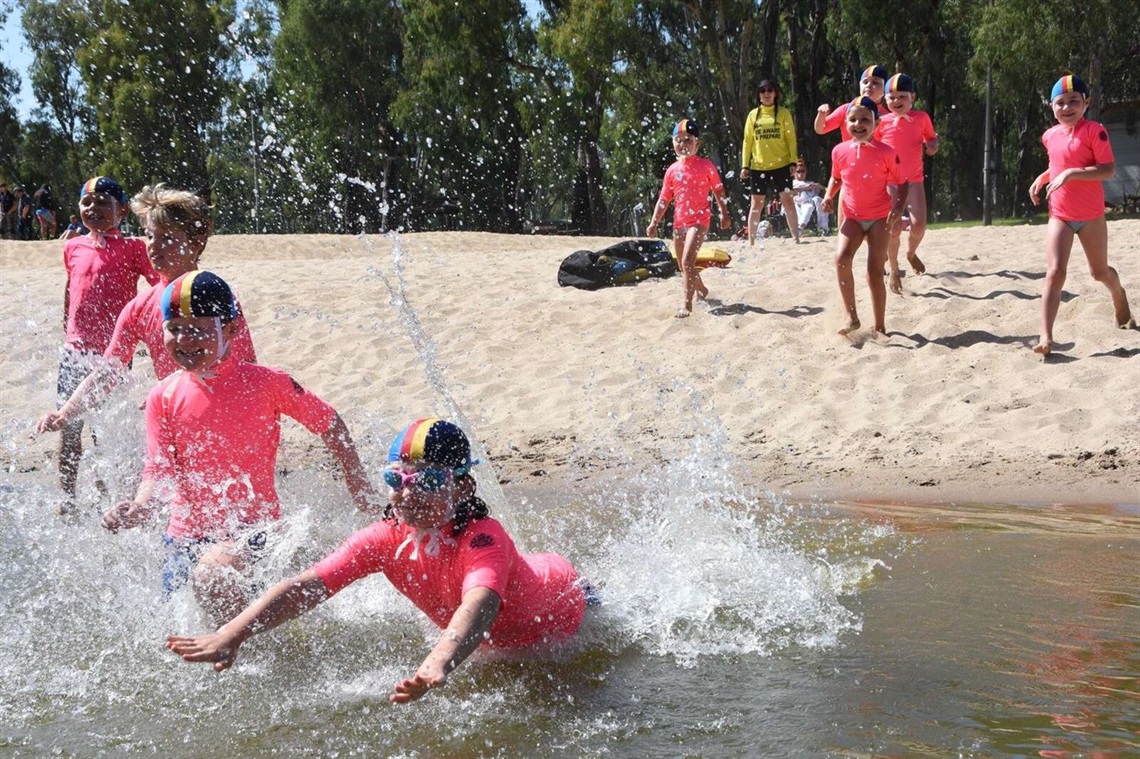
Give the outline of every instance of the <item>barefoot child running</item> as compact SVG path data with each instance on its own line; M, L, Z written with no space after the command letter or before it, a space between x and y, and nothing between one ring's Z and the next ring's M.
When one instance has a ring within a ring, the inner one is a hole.
M180 276L164 289L161 302L166 349L181 369L160 382L149 394L146 404L147 449L143 479L133 500L121 502L105 512L102 525L112 532L144 525L159 508L167 508L169 517L163 542L168 552L162 581L169 594L191 579L199 604L216 618L227 619L248 603L242 577L265 547L271 524L280 517L280 509L274 481L281 415L291 416L320 437L341 468L349 493L361 511L368 511L373 494L346 426L331 406L304 388L283 371L239 360L231 348L239 328L236 305L229 286L212 272L196 271Z
M415 673L395 685L389 699L396 703L409 702L446 683L450 673L482 645L497 648L515 648L573 636L582 621L587 597L571 563L557 554L520 554L502 526L489 515L487 505L477 497L469 443L463 432L451 422L432 418L415 421L393 440L384 477L391 491L384 518L349 537L337 550L305 571L278 584L213 634L192 637L170 636L166 646L189 662L212 662L218 672L231 667L244 640L297 617L368 574L382 573L443 631Z
M1102 181L1114 176L1115 162L1107 131L1102 125L1084 118L1089 102L1088 87L1079 76L1064 76L1056 82L1051 93L1051 106L1058 124L1043 133L1042 142L1048 152L1049 166L1033 183L1028 192L1034 205L1040 204L1040 191L1045 191L1050 216L1046 239L1047 271L1042 302L1042 329L1039 342L1033 351L1048 356L1052 349L1054 324L1059 307L1074 236L1078 237L1084 250L1092 277L1106 286L1111 294L1117 327L1128 330L1135 327L1125 293L1116 270L1108 264L1107 229Z
M682 275L684 291L684 307L675 314L678 319L691 315L694 293L704 300L709 293L696 268L697 255L708 231L711 215L707 196L712 193L720 210L720 229L727 229L731 225L724 193L724 188L715 164L697 154L700 144L698 123L690 119L682 119L673 129L672 144L678 159L666 171L661 192L655 206L652 220L647 229L647 236L656 237L657 228L671 201L674 205L673 237L675 256Z
M103 355L105 362L87 376L58 411L43 415L37 426L37 433L58 430L87 411L96 407L126 375L139 342L146 344L158 381L177 371L178 366L165 348L160 300L167 285L179 276L196 270L211 230L209 204L205 199L191 192L173 189L160 185L146 187L131 200L131 208L145 227L147 257L159 277L159 282L133 299L119 313L111 340ZM245 319L239 312L232 350L235 360L256 361L254 350Z
M127 214L127 197L119 183L110 177L101 176L88 179L79 192L80 216L88 234L65 241L63 259L67 277L64 299L66 342L61 352L57 390L58 404L65 403L88 374L98 365L112 338L117 317L125 305L135 297L140 277L153 285L160 279L147 258L145 245L140 239L125 239L117 229ZM82 419L74 419L60 426L59 473L66 500L60 509L64 514L74 511L78 465L82 452Z
M881 140L896 151L902 163L902 175L910 183L906 206L909 210L909 225L907 260L915 274L925 274L925 267L917 255L917 249L925 234L927 222L927 206L924 184L923 153L933 156L938 150L938 138L929 115L922 111L914 110L915 88L913 80L905 74L896 74L888 80L885 89L885 98L889 112L881 119ZM900 224L892 228L888 251L890 269L889 286L892 293L902 293L898 259L902 229ZM899 191L893 184L890 188L893 197Z
M842 189L845 217L840 227L836 263L838 283L848 322L838 333L846 335L861 327L856 308L852 262L856 251L866 238L868 245L867 273L873 308L875 335L886 334L885 319L886 289L883 276L890 230L898 221L907 200L908 184L901 172L900 160L893 149L874 138L878 111L875 101L861 96L846 108L847 125L853 139L835 146L832 155L832 170L823 205L824 210L832 212L835 195ZM893 197L887 186L898 185L898 191Z

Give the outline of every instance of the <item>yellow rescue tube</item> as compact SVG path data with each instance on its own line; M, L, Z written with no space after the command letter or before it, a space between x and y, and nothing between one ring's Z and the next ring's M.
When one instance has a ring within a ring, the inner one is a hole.
M696 265L698 269L711 268L709 267L723 268L728 266L732 259L731 255L722 249L716 247L706 246L702 246L697 255ZM675 262L676 258L675 250L670 250Z

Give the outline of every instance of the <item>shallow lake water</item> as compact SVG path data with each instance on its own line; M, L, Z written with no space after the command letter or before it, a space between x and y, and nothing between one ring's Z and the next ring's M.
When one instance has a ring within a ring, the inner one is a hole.
M165 634L207 629L189 596L160 599L158 529L105 535L92 515L66 525L51 513L53 490L40 474L5 474L0 497L0 757L45 755L513 757L523 756L690 757L789 756L1129 756L1138 752L1140 653L1140 514L1134 504L1095 507L790 503L770 494L744 492L726 470L709 470L697 457L641 477L562 493L536 485L510 486L495 511L523 548L566 553L606 594L574 642L517 656L477 656L447 686L406 707L387 704L391 684L415 669L435 634L382 577L366 578L302 619L249 641L229 673L184 664L162 648ZM288 515L271 555L256 571L268 583L311 562L361 524L328 473L300 470L281 480Z

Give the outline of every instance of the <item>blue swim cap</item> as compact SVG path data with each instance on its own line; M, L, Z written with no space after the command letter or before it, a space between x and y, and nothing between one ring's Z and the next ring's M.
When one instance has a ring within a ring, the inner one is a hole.
M866 68L861 75L860 80L867 78L879 78L885 80L890 76L888 72L882 65L873 65Z
M672 133L674 137L681 134L688 134L699 139L700 129L698 122L692 119L685 118L679 121L675 126Z
M861 96L851 101L848 108L859 106L870 110L875 120L879 120L880 116L877 104L869 97L865 96Z
M914 82L912 78L905 74L900 73L893 76L887 80L885 87L885 93L908 92L914 94L916 91Z
M471 458L470 444L466 436L458 426L448 421L436 418L428 418L415 421L398 434L390 445L388 459L389 464L399 461L409 462L422 460L427 463L456 469L458 474L466 474L474 463Z
M92 194L106 194L116 199L121 205L125 205L128 201L127 195L120 184L113 178L105 176L97 176L89 179L83 184L79 193L80 201L85 195Z
M163 292L160 304L163 321L178 317L216 317L221 319L223 323L227 323L238 317L238 309L231 289L227 283L215 274L207 271L192 271L177 278L168 285Z
M1079 92L1087 97L1090 94L1087 86L1083 79L1075 75L1068 75L1060 78L1053 86L1050 97L1050 101L1065 93L1074 92Z

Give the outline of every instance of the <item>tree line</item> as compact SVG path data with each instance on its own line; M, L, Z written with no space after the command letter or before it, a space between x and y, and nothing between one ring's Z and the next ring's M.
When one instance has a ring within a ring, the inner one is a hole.
M986 84L992 91L992 201L996 216L1028 214L1025 189L1045 163L1038 137L1052 120L1046 101L1051 84L1064 73L1082 74L1094 92L1094 110L1135 98L1140 89L1140 16L1131 0L893 0L540 0L130 0L16 0L33 62L24 72L0 63L0 178L32 185L50 181L63 198L89 175L109 173L133 190L156 180L213 193L218 232L362 232L443 229L519 232L538 221L588 234L632 234L644 227L665 168L673 159L668 137L673 123L688 115L703 124L703 152L722 168L740 218L747 209L738 176L742 130L760 79L770 76L782 84L782 105L791 108L809 177L825 179L836 135L816 135L811 127L818 105L846 102L856 95L858 74L871 63L911 75L918 85L918 107L930 113L941 138L941 152L927 163L932 220L981 217L983 201ZM29 82L37 107L22 121L12 104L20 78Z

